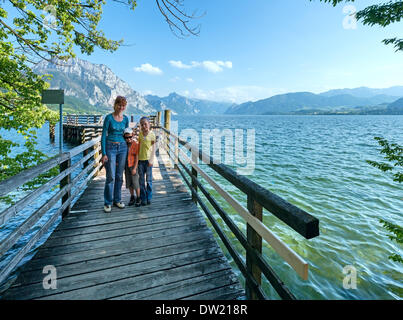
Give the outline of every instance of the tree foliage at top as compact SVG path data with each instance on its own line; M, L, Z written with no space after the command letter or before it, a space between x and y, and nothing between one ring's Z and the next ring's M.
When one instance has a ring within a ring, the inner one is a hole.
M364 25L373 26L377 25L378 26L385 27L393 23L399 22L403 17L403 1L389 1L389 2L373 5L367 7L362 10L358 11L355 15L357 20L360 21L361 20ZM384 44L393 44L397 51L403 51L403 39L401 38L395 37L382 40ZM342 2L355 2L355 0L318 0L326 3L330 3L334 6Z
M97 48L112 52L116 51L123 43L123 39L117 40L108 39L98 25L102 17L105 0L1 0L0 5L0 128L8 130L14 129L26 139L24 152L15 157L9 156L12 148L18 146L15 141L5 138L0 134L0 180L5 179L45 159L45 155L36 149L36 129L40 128L47 121L54 124L58 119L58 114L50 110L41 103L41 92L48 87L48 76L41 76L32 72L31 68L37 63L43 60L51 61L57 63L75 56L74 50L78 48L82 53L90 55ZM183 0L155 0L156 4L172 31L184 36L198 34L198 27L193 27L189 25L196 16L187 14L183 9L184 5ZM137 0L112 0L124 6L126 10L134 10L137 5Z

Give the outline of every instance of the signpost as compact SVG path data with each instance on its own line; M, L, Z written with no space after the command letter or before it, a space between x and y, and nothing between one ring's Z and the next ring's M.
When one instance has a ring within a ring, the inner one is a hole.
M64 90L62 89L49 89L47 90L43 90L42 95L42 101L40 101L44 104L59 104L60 125L59 126L59 152L62 153L63 151L63 113L62 113L64 101Z

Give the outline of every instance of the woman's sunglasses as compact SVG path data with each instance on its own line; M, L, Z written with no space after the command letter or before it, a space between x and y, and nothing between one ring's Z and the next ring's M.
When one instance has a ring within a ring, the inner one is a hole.
M131 139L134 137L132 136L125 136L124 139L127 140Z

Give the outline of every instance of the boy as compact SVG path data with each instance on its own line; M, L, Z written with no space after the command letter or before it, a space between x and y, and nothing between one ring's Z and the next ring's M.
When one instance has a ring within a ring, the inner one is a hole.
M137 171L137 167L139 150L139 146L138 142L134 140L133 134L133 130L130 128L126 128L124 132L124 138L128 146L128 151L127 160L125 168L126 187L130 190L131 197L128 205L131 206L134 204L138 207L140 206L140 195L139 176ZM135 190L137 198L133 195Z

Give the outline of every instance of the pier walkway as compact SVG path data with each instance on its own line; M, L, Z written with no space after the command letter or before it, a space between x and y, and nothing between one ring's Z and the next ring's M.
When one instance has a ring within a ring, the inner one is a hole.
M213 236L196 204L192 202L190 196L175 170L171 166L166 153L161 148L158 158L158 162L153 169L153 199L151 205L141 207L127 206L123 209L113 207L112 212L108 214L103 211L104 170L94 178L71 210L70 214L61 222L48 239L38 250L34 257L22 267L18 278L1 299L199 299L244 299L245 293L236 276ZM57 274L56 289L44 289L43 281L46 276L43 272L44 266L55 266ZM128 191L123 187L123 201L127 204L130 196Z
M101 169L100 136L102 129L101 119L91 115L67 115L63 128L64 139L79 144L72 149L63 152L0 183L0 198L55 169L47 181L28 193L0 213L0 227L13 227L0 241L0 285L0 299L87 299L198 299L202 300L269 299L267 286L271 285L280 299L297 299L269 263L263 248L269 245L287 264L288 272L296 272L301 279L308 280L308 262L276 235L263 221L264 215L272 215L307 240L319 236L319 219L283 199L245 176L240 175L230 167L221 163L170 130L170 110L164 110L164 126L160 125L162 117L161 111L150 117L157 137L157 160L153 169L153 197L151 205L140 207L113 208L111 213L103 212L103 198L105 170ZM127 205L130 193L123 187L123 200ZM234 221L234 214L244 221L243 227ZM228 186L242 196L242 201L228 190ZM27 254L34 256L29 262L23 263ZM139 129L131 120L131 125L136 135ZM38 247L39 240L48 235L46 241ZM25 216L21 213L27 208L33 209ZM25 220L16 226L14 218ZM50 130L50 141L54 138L54 130ZM220 184L217 174L227 182ZM47 218L45 223L40 223L43 217ZM46 194L50 199L40 198Z

